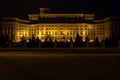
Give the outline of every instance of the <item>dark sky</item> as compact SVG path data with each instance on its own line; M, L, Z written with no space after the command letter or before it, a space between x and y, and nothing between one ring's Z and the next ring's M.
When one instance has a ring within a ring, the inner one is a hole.
M27 16L28 13L33 13L38 12L40 7L50 7L51 9L52 10L58 12L74 12L89 13L94 13L98 15L99 16L105 16L116 15L120 15L120 10L119 12L120 8L119 10L120 5L119 2L118 2L114 0L115 1L102 0L98 1L100 0L3 0L2 2L1 0L0 7L1 12L0 10L1 17L2 16L23 16L21 17ZM106 1L108 2L103 2Z

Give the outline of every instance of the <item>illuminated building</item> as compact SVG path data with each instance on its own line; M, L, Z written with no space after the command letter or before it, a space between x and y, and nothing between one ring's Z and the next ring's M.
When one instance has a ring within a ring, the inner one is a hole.
M95 14L90 14L72 13L49 13L50 8L40 8L40 13L38 14L29 14L29 19L27 20L23 20L18 18L8 17L3 19L2 24L2 33L5 35L9 35L10 39L14 40L12 41L15 42L20 42L22 37L26 38L27 41L29 41L29 39L34 35L37 39L37 37L42 41L44 41L46 37L50 37L54 40L53 41L57 40L58 41L70 41L71 36L74 42L77 32L82 38L85 42L85 37L88 36L90 40L91 41L92 41L97 37L98 37L100 41L105 39L105 38L110 36L111 34L110 28L110 24L109 17L103 18L105 19L97 20L95 18Z

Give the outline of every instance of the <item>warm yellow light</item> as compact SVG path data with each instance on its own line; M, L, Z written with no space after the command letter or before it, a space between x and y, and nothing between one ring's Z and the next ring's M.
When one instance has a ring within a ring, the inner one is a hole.
M83 31L83 35L85 35L85 31Z
M90 27L87 28L92 29L91 25L87 25Z
M64 32L65 36L67 34L67 30L64 30L63 34Z
M53 31L52 30L51 35L53 35Z

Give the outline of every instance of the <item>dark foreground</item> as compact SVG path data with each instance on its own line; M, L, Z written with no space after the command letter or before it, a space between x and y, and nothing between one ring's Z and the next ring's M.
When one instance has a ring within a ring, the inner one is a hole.
M63 52L59 52L59 54L57 54L58 52L55 53L49 52L49 54L46 54L46 52L34 51L1 51L0 54L0 80L120 80L120 76L119 78L120 72L120 55L117 50L117 53L110 52L106 54L107 53L101 52L103 53L94 53L84 54L86 53L77 54L72 52L72 53L67 52L67 54Z

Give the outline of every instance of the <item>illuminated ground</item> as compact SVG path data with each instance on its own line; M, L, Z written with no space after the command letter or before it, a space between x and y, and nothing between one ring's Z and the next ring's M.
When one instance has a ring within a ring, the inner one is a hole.
M108 54L102 53L103 54L97 53L84 54L82 53L80 54L70 53L71 54L67 53L65 54L61 53L57 54L57 52L52 54L51 52L48 54L44 53L46 52L42 52L20 51L8 51L2 52L1 50L0 55L0 80L118 80L120 79L119 75L120 71L120 54L116 53L111 54L107 53Z

